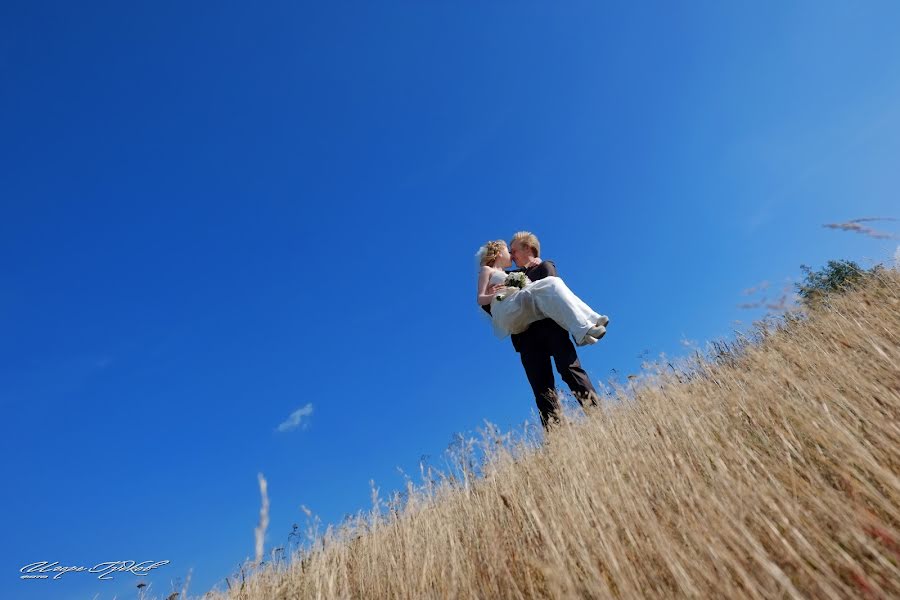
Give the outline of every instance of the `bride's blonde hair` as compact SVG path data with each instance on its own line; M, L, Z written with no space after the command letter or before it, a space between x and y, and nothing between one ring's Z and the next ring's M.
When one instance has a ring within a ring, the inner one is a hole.
M480 248L476 255L480 266L491 265L499 256L503 248L506 247L506 242L502 240L494 240L488 242Z

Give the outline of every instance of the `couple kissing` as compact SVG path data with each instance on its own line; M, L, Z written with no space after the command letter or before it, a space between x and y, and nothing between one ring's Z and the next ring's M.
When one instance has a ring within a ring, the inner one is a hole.
M475 253L479 268L477 302L490 316L495 335L501 339L510 336L515 349L519 354L528 379L545 429L558 422L559 405L551 361L580 404L597 405L597 394L581 365L570 335L578 346L593 345L605 336L609 318L596 312L571 291L558 275L554 262L540 258L540 244L534 233L523 231L515 234L508 246L504 240L489 241ZM507 272L514 261L518 269Z

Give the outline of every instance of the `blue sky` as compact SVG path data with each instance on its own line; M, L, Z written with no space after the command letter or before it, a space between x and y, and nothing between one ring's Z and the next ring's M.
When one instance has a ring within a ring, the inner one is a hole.
M4 500L3 598L135 597L134 576L102 582L72 572L59 581L19 581L19 567L40 560L87 566L110 560L171 560L149 578L158 595L193 569L191 591L202 594L252 553L259 508L258 472L267 477L272 512L266 550L284 543L304 504L327 523L370 506L370 478L384 492L398 488L426 454L436 466L455 432L471 432L488 420L507 430L536 417L528 383L509 341L497 341L475 306L474 251L485 241L532 229L572 290L612 320L608 337L580 354L594 380L637 371L643 356L684 353L683 341L721 338L762 313L739 308L743 290L768 280L774 289L800 274L799 265L849 257L864 264L893 256L898 242L821 227L859 217L897 217L900 182L900 6L893 2L693 3L456 3L4 2L0 8L0 273L0 395ZM296 427L277 429L297 410L304 410ZM897 235L898 222L869 223Z

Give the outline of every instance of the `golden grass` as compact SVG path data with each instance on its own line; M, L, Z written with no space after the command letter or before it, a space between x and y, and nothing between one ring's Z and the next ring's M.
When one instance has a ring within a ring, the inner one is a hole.
M229 580L230 590L208 592L207 598L264 600L306 598L590 598L741 597L900 598L900 421L900 274L889 270L860 289L834 298L807 317L758 332L742 349L694 365L692 377L672 370L646 377L632 390L615 390L615 399L552 432L543 446L521 441L500 443L490 431L482 442L485 457L477 478L469 467L462 467L461 477L442 477L417 487L409 484L404 502L396 493L388 505L328 531L290 561L270 562L240 581Z

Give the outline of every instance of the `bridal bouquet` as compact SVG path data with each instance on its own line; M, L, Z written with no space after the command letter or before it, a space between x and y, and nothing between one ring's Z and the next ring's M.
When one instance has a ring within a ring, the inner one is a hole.
M505 285L509 287L514 287L522 289L531 282L527 277L524 272L515 272L509 274L506 279Z
M508 287L512 287L522 289L531 282L527 277L524 272L515 272L509 274L503 284ZM502 301L508 294L497 295L497 301Z

